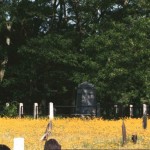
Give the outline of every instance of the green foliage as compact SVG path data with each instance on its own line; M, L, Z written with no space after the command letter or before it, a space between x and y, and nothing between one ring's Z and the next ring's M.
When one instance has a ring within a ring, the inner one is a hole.
M111 103L117 103L121 104L150 102L150 40L149 33L150 29L149 8L150 4L148 0L137 1L137 0L124 1L116 0L88 0L72 1L68 0L64 1L50 1L46 0L34 1L24 0L22 1L13 1L10 3L4 3L0 9L0 63L4 58L8 58L4 79L0 84L1 93L0 94L1 99L12 99L18 101L18 99L26 103L40 102L42 99L46 102L51 100L58 104L71 104L75 96L75 87L82 82L87 81L95 84L97 100L104 104ZM10 22L12 26L10 33L6 28L6 15L10 14ZM11 36L11 46L6 45L6 37Z
M141 97L146 96L145 92L148 87L145 87L145 84L149 82L144 76L147 76L146 70L149 71L149 60L150 56L149 49L150 45L148 36L147 29L149 30L149 18L140 18L137 20L133 20L129 22L125 23L112 22L112 27L100 35L94 35L89 37L84 41L83 46L83 50L91 59L96 65L97 63L97 68L90 73L91 77L90 77L98 88L98 92L101 99L106 100L106 97L111 101L115 103L139 103ZM87 64L91 64L90 60ZM131 24L129 29L129 23ZM139 27L139 24L143 25ZM88 70L95 69L93 68Z
M10 103L5 104L7 105L3 107L3 110L2 115L5 117L16 117L18 114L17 109L18 111L17 106L18 108L18 103L14 101Z

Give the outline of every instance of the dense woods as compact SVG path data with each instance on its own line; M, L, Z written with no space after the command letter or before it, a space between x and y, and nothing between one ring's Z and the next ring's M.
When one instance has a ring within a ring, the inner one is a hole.
M0 2L0 92L0 103L11 101L23 102L29 104L34 102L45 103L52 101L56 104L63 105L71 105L74 101L76 93L76 87L82 82L87 81L95 85L96 91L96 97L97 101L104 105L113 104L133 104L150 103L150 0L4 0Z

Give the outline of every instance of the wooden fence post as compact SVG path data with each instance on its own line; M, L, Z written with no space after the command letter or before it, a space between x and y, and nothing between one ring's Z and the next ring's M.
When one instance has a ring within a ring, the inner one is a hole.
M38 117L38 103L34 103L34 119L37 119Z
M24 150L24 138L14 138L14 149L12 150Z
M54 110L53 103L51 101L49 104L49 119L53 120L54 116Z

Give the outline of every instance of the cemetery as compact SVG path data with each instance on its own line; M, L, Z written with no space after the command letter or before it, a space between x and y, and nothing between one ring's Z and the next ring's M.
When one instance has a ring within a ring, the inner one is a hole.
M150 0L0 0L0 150L49 150L53 149L62 150L78 149L85 150L113 149L117 150L136 149L150 149L150 33Z
M147 122L143 122L143 118L127 118L115 120L113 119L109 120L105 120L101 118L82 118L76 117L72 118L68 117L66 118L54 117L52 121L52 128L51 133L47 139L55 138L61 145L63 149L144 149L149 149L149 141L150 137L149 126L150 121L146 118ZM49 118L39 118L35 119L29 118L0 118L1 125L0 130L0 143L6 145L10 148L16 150L33 150L31 149L39 150L43 150L44 145L45 141L40 141L45 132L46 127L49 121Z
M74 104L75 105L55 105L55 103L51 102L46 103L46 107L41 107L40 103L35 102L35 103L28 105L24 105L24 103L17 103L13 106L15 107L16 105L16 115L13 116L19 116L20 119L21 118L27 116L33 117L35 119L39 118L41 115L41 117L45 117L53 115L59 117L57 116L72 117L91 116L104 118L107 119L117 119L125 117L129 117L136 118L142 117L144 113L149 114L150 114L150 106L147 104L135 105L131 104L125 105L126 106L120 104L108 105L108 107L102 105L99 101L97 103L95 88L93 84L86 82L82 82L84 83L79 84L77 89L76 98ZM6 109L9 111L9 108L11 111L11 103L8 102L4 104ZM2 107L1 105L1 114L3 111L4 106ZM29 106L31 108L30 113L28 110L27 112ZM43 110L44 108L44 112L43 114Z
M149 140L150 136L149 131L149 122L148 118L149 114L149 106L146 104L141 105L140 107L136 107L131 104L125 107L116 104L109 108L110 109L109 113L113 113L106 116L106 110L100 104L96 102L96 93L94 87L91 83L84 82L78 86L75 106L60 106L56 105L52 102L47 103L47 114L42 115L40 112L39 103L34 103L32 107L33 109L33 113L29 115L24 112L24 103L18 103L17 114L16 116L10 117L3 116L0 118L0 122L2 122L0 130L0 135L1 137L0 142L5 144L14 150L29 150L33 149L42 150L44 146L45 140L52 138L56 138L64 149L102 149L106 148L111 149L146 148L150 148L149 145ZM63 109L68 109L68 108L72 110L67 113L63 114ZM5 109L9 111L10 103L6 103ZM4 145L0 145L1 147Z
M33 106L33 113L29 115L25 115L24 111L24 107L23 103L19 103L18 106L19 104L17 111L18 111L16 117L18 116L20 118L28 117L29 116L35 119L37 119L40 117L48 117L53 116L54 118L55 114L57 118L58 116L67 117L78 117L85 116L94 117L92 116L99 118L105 118L105 112L101 112L101 108L103 111L104 109L100 107L99 102L98 105L86 106L81 107L73 106L55 106L51 101L48 105L48 108L47 113L45 116L41 114L39 114L39 107L38 103L34 103ZM120 107L117 105L112 106L110 109L112 110L111 113L113 114L109 115L114 118L110 118L112 119L117 119L125 117L137 118L141 117L146 113L148 116L149 114L149 106L145 104L141 105L141 107L135 107L132 105L127 106L129 107ZM61 108L66 109L70 108L76 111L74 111L73 112L75 113L69 113L63 114L59 112L59 109L63 109ZM9 110L9 103L6 103L6 108L7 106ZM89 112L87 113L83 113L85 110ZM95 113L93 113L93 112L93 107L95 111ZM78 112L79 109L82 112ZM137 112L137 114L134 114L134 112ZM122 112L125 111L126 109L126 112ZM109 119L109 116L108 117L107 119ZM90 112L92 113L89 113Z

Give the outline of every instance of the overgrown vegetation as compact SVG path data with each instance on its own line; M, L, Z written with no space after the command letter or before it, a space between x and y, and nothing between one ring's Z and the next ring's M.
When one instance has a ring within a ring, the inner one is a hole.
M149 12L150 4L149 0L92 0L41 0L39 1L23 0L17 1L13 0L0 2L0 75L1 79L0 86L0 102L12 101L22 102L26 105L32 104L38 102L44 105L50 101L60 105L71 105L75 98L77 85L85 81L91 82L96 88L96 94L97 100L104 106L108 106L114 104L136 104L145 103L149 104L150 96L150 39L149 35L150 27L150 16ZM6 38L10 38L10 43L6 43Z
M3 117L14 117L18 116L18 103L13 101L10 103L6 103L6 104L3 108L1 115Z

